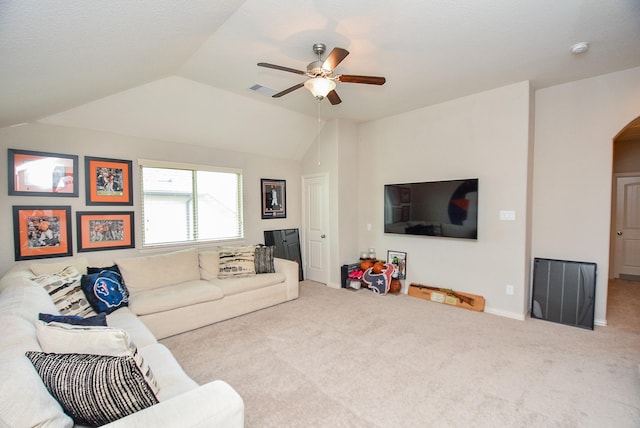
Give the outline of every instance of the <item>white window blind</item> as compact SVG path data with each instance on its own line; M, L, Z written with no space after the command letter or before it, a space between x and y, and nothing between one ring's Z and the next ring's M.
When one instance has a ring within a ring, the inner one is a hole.
M141 176L142 213L143 229L143 246L147 246L229 240L243 238L242 177L242 170L151 160L138 160Z

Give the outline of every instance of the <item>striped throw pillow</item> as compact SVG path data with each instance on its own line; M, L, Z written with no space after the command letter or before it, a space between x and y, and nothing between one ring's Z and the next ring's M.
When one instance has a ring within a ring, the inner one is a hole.
M72 417L76 424L99 426L109 423L158 403L157 399L145 381L140 371L131 357L116 357L82 354L52 354L30 351L25 354L32 363L46 387L68 415Z
M274 260L274 254L275 246L257 246L255 250L255 269L257 274L268 273L275 273Z

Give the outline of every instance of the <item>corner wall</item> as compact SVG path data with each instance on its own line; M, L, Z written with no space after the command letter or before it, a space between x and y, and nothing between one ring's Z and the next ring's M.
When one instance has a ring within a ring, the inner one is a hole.
M375 247L379 258L385 258L388 250L407 251L407 278L404 289L412 282L464 291L485 296L487 311L521 320L526 313L528 296L528 204L530 157L530 125L531 95L529 81L508 86L361 125L359 149L359 248ZM383 189L384 184L467 178L479 178L478 241L473 240L384 234ZM513 210L516 214L516 221L499 221L499 210ZM508 296L505 291L508 284L514 286L514 295ZM368 232L366 225L372 224L372 230Z
M627 124L640 115L640 67L600 76L543 89L536 92L534 179L533 188L532 257L540 257L593 262L597 263L597 274L595 320L597 324L606 325L611 213L613 139Z

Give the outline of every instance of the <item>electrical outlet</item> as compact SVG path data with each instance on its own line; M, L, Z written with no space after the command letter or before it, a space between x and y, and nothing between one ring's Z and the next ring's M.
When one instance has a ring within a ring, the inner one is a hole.
M513 295L514 293L514 289L513 285L508 284L507 286L506 284L506 294L509 295Z

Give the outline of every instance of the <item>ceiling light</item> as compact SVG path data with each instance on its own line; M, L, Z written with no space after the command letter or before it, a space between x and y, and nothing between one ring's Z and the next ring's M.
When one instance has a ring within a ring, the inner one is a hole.
M580 42L571 46L571 50L572 54L576 55L581 54L585 52L589 49L589 44L586 42Z
M328 94L330 92L336 88L336 84L333 80L321 77L316 77L307 80L304 85L313 95L315 97L320 99L325 98Z

